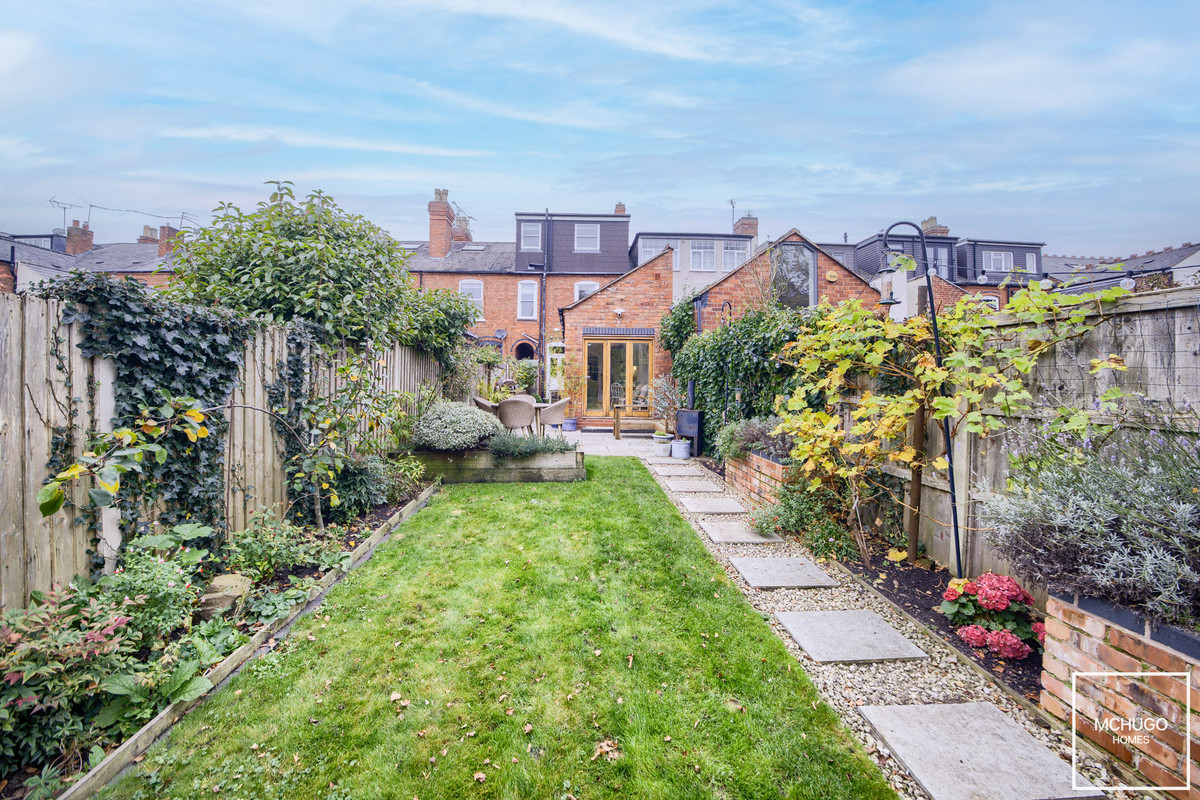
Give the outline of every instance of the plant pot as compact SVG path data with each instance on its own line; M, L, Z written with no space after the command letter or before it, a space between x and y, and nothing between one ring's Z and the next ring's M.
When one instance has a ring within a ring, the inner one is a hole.
M670 439L661 439L655 438L653 444L653 452L656 457L671 457L672 443Z
M672 441L670 453L671 457L678 459L686 459L690 457L691 453L691 442L685 438Z
M565 418L562 427L563 431L578 431L578 422L577 418Z

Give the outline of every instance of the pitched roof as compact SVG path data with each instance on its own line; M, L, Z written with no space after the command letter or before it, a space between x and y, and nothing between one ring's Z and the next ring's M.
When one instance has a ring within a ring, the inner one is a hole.
M663 249L635 267L615 277L592 292L565 306L559 308L560 314L598 296L605 290L637 272L665 254L673 252L673 248L667 245Z
M456 241L451 243L451 252L445 258L431 258L428 254L428 242L401 242L404 249L410 252L407 268L410 272L475 273L516 273L516 245L512 242L470 242Z
M114 243L96 245L90 250L75 257L78 268L96 272L121 273L147 273L169 268L170 254L159 256L157 243Z

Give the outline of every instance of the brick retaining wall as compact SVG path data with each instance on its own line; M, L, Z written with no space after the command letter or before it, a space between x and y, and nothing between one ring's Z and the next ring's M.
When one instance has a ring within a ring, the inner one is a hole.
M1169 793L1180 798L1200 796L1200 661L1150 639L1146 627L1135 614L1115 608L1115 612L1128 616L1139 629L1134 631L1053 595L1047 602L1045 653L1043 663L1041 706L1070 727L1072 712L1072 673L1111 672L1148 673L1143 677L1077 678L1079 696L1075 698L1076 723L1079 733L1111 754L1115 760L1135 770L1127 785L1163 786L1184 784L1185 756L1189 724L1185 709L1190 692L1191 791L1181 789ZM1161 720L1167 722L1167 730L1124 732L1121 740L1097 726L1108 720ZM1165 672L1191 672L1190 680L1157 674Z
M785 481L786 468L781 464L751 452L746 458L725 460L725 479L726 483L747 497L762 504L774 504L776 492Z

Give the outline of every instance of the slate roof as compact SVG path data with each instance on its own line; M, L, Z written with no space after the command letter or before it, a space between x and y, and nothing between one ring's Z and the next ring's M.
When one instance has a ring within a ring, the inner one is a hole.
M53 251L46 248L24 244L19 240L4 234L0 234L0 261L9 262L11 257L17 262L39 268L37 274L65 274L75 267L76 257Z
M92 249L75 257L79 268L95 272L142 273L152 272L169 267L170 255L158 256L158 243L143 244L135 243L96 244Z
M1200 243L1145 254L1125 259L1107 259L1097 264L1083 264L1072 258L1053 274L1057 279L1072 281L1067 291L1092 291L1116 285L1130 272L1136 275L1164 272L1171 269L1200 252Z
M401 242L403 248L411 253L407 267L410 272L477 273L516 273L516 244L512 242L456 242L451 242L451 252L444 258L431 258L428 254L428 242ZM467 250L466 246L474 249Z

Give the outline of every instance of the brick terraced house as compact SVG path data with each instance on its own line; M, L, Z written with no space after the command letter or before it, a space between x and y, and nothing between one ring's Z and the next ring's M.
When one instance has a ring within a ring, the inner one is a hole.
M132 277L150 287L163 286L171 280L172 274L170 263L174 237L180 232L168 224L157 229L144 225L143 234L136 243L94 244L94 233L87 222L75 220L69 228L39 235L18 235L0 234L0 291L12 293L23 291L35 283L63 277L75 269L106 273L116 278Z

